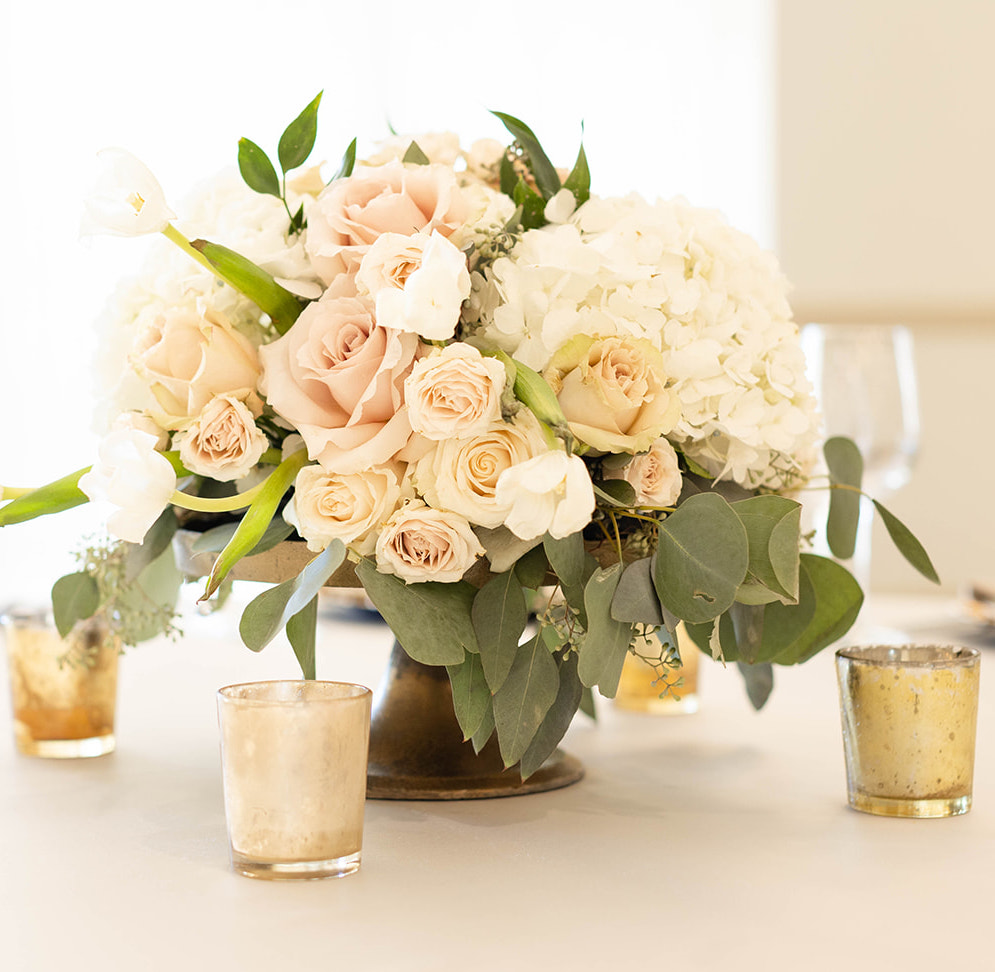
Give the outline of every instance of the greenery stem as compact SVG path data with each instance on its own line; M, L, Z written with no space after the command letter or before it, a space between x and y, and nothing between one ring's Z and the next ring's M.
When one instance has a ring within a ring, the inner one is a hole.
M32 487L23 488L4 486L0 486L0 501L9 500L25 495L34 491Z
M237 495L217 498L209 498L194 496L175 490L169 502L174 506L198 512L218 513L223 512L228 512L248 507L264 488L268 481L269 476L259 484Z
M210 271L213 275L218 276L217 270L204 255L192 246L191 242L184 237L172 224L167 224L166 228L161 231L163 235L177 246L190 257Z

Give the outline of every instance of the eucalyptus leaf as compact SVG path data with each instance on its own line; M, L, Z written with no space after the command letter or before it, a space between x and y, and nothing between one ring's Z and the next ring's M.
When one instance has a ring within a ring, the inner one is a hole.
M623 571L611 603L611 615L614 620L631 624L664 625L665 621L657 596L652 576L652 558L646 557L628 564Z
M772 665L768 663L756 664L746 664L742 662L737 662L738 668L744 680L748 699L756 710L760 710L767 701L773 690L774 679Z
M317 113L323 93L319 92L282 134L278 146L278 158L284 174L302 165L312 151L315 142L317 129Z
M89 502L88 498L78 487L79 479L91 469L86 467L57 480L39 487L11 500L0 508L0 527L30 520L39 516L58 513Z
M597 498L604 500L613 506L631 509L636 505L636 495L633 486L624 479L607 479L594 483L594 491Z
M728 615L733 624L739 660L748 664L753 664L759 660L763 639L764 617L764 606L747 605L739 603L733 603L728 610Z
M206 258L217 275L240 293L251 300L272 319L274 327L281 335L286 333L297 319L304 307L295 295L281 286L269 273L238 253L222 245L199 239L192 241L191 246Z
M473 601L471 616L486 682L492 693L497 692L503 684L517 655L518 645L528 619L528 611L522 588L515 571L510 571L492 577L476 594ZM471 730L466 736L473 735Z
M716 622L698 623L685 623L685 629L697 647L708 656L727 662L736 662L739 658L734 626L728 613L724 613L718 620L721 652L721 658L713 653L711 645L711 640Z
M480 728L485 716L491 705L491 696L481 662L481 655L468 653L461 664L446 666L451 683L454 711L463 734L464 741L470 740Z
M84 571L69 574L59 578L52 587L51 596L54 618L59 635L63 638L67 637L77 622L91 618L100 606L100 594L96 578Z
M430 159L414 140L409 145L401 161L405 163L421 165L426 165L430 164Z
M555 169L532 130L522 121L508 114L494 111L494 115L501 120L525 154L528 166L533 175L543 199L548 200L561 189L561 181Z
M688 498L660 524L658 545L654 567L654 581L661 604L679 618L694 623L708 621L720 615L732 604L749 566L749 544L745 527L728 502L716 493L701 493Z
M863 460L859 450L852 440L837 435L826 440L823 449L831 480L829 512L827 522L827 541L830 549L836 558L849 559L854 555L859 517L863 468Z
M543 538L543 548L550 566L563 586L583 585L586 581L585 568L586 552L582 533L578 531L563 538L554 538L547 533Z
M316 679L316 633L318 609L318 597L316 593L302 609L286 620L286 634L301 668L303 678L311 680Z
M351 176L355 167L357 148L357 139L353 138L343 155L339 168L331 178L330 182Z
M490 700L484 713L478 728L471 738L471 743L475 753L479 754L484 747L493 735L495 728L495 722L493 708L493 700Z
M544 584L549 567L548 560L541 540L519 559L515 567L515 572L523 588L531 590L538 590Z
M571 655L559 664L559 686L555 700L547 712L535 736L520 760L520 770L522 778L526 779L539 769L546 760L554 751L566 732L579 706L584 689L577 672L577 660L575 655Z
M160 614L149 607L172 609L176 604L183 579L170 546L162 550L159 556L146 565L130 584L116 597L116 605L122 612L135 618L144 617L144 623L129 628L129 644L136 644L154 637L162 632L162 622Z
M528 748L558 694L559 686L558 666L540 637L536 635L521 645L511 669L502 687L493 697L493 709L500 750L505 766L516 764Z
M239 629L243 642L253 651L261 651L284 628L292 617L305 608L345 559L346 549L340 540L334 538L325 549L309 562L297 576L270 588L255 598L244 609L240 622Z
M563 184L563 188L569 189L574 196L577 209L590 199L591 174L583 144L581 144L577 158L571 171Z
M238 166L243 179L250 188L257 193L271 195L281 199L279 179L272 163L263 149L247 138L240 138L238 145Z
M908 562L912 566L927 579L937 584L941 581L928 555L922 545L906 526L888 510L875 500L874 507L881 516L890 537L899 551Z
M365 558L356 565L356 573L371 600L382 615L405 651L413 660L430 665L454 665L462 663L465 650L475 654L478 650L471 615L476 590L466 582L445 583L429 582L410 584L393 575L380 573L371 561Z
M514 567L534 548L539 547L541 552L541 538L521 540L504 525L491 529L476 526L473 531L484 548L493 573L502 573Z
M749 548L749 563L746 581L754 581L785 601L796 602L798 594L798 587L801 505L788 498L772 494L752 497L732 504L732 508L742 523L747 533Z
M207 552L219 552L227 545L237 530L238 522L231 522L214 527L200 534L194 542L191 549L194 553ZM288 538L294 531L294 527L281 517L274 517L255 546L248 552L247 556L256 555L271 549Z
M608 567L595 570L585 587L584 596L587 619L586 635L578 651L579 657L578 674L583 684L589 687L597 685L602 695L614 697L627 651L632 639L632 628L630 624L615 620L611 613L612 601L622 575L622 565L617 563Z
M205 591L200 600L206 600L211 596L238 561L253 550L264 536L283 497L292 485L298 472L307 462L307 450L301 449L284 460L269 476L263 488L243 514L234 534L214 563Z
M141 544L128 544L127 550L125 576L126 582L132 582L151 563L157 559L170 545L177 528L176 511L169 505L160 515L146 534Z

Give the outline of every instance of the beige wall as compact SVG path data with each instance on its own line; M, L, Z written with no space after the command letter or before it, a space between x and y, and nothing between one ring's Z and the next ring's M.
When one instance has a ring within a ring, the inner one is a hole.
M995 236L995 4L984 0L835 0L781 0L778 6L775 191L777 251L795 288L793 300L797 320L905 322L914 326L922 417L922 449L913 482L887 504L915 530L931 553L947 589L956 590L972 578L995 575ZM872 584L879 589L927 589L879 536Z

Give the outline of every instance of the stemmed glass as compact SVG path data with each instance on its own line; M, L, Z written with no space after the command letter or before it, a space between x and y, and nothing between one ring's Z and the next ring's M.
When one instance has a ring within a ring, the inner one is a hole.
M856 324L808 324L802 331L801 340L828 436L841 435L851 438L858 445L864 460L863 491L881 501L909 482L919 445L919 415L913 344L910 332L903 326ZM849 567L866 594L870 585L873 506L863 499L855 552Z

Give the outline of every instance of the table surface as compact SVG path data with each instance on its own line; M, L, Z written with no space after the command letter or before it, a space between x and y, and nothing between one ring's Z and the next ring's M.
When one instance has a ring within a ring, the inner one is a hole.
M368 801L362 869L345 879L294 883L253 882L230 871L225 830L214 693L224 683L295 675L291 649L281 640L254 656L237 640L237 603L208 618L189 612L182 641L145 644L122 659L115 753L98 759L63 761L19 757L9 733L0 743L0 968L8 970L169 970L349 967L366 970L633 969L641 966L682 970L992 968L989 925L995 848L995 684L982 677L974 809L965 816L938 820L886 819L847 808L838 705L831 650L799 668L778 670L774 695L761 714L749 708L737 670L702 661L699 713L680 716L639 715L600 705L598 724L578 716L564 744L587 767L584 780L564 790L505 799L452 802ZM875 603L853 639L995 643L965 621L948 598L891 598ZM377 684L392 641L384 625L322 610L318 676Z

